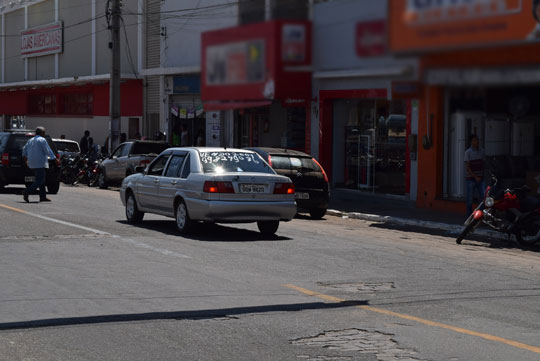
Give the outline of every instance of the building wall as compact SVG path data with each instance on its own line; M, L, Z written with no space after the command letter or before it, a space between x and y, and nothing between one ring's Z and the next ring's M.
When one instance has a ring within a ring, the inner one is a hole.
M103 146L108 135L109 117L105 116L98 116L81 118L73 117L65 117L59 118L26 116L26 127L29 129L34 129L38 126L46 126L47 133L53 138L59 138L63 134L69 139L79 141L84 134L84 130L89 130L90 134L96 144ZM121 132L128 134L129 117L121 117ZM140 119L142 117L134 117Z
M5 14L5 27L6 31L5 44L6 53L4 54L5 64L5 82L17 82L24 81L24 60L20 56L20 50L21 42L20 37L11 35L17 35L25 28L24 19L24 9L18 10Z
M111 51L109 47L110 35L105 16L105 2L100 0L58 0L58 20L63 22L64 26L63 38L64 42L63 52L56 55L50 55L28 58L28 68L27 79L25 79L25 60L21 58L20 53L21 41L20 32L25 29L25 7L13 11L9 6L5 10L5 46L5 82L19 82L27 80L41 80L52 79L56 77L56 57L58 57L58 78L85 76L110 73ZM135 73L139 67L137 54L139 45L138 32L139 23L138 10L138 0L123 0L124 21L121 25L121 73ZM45 0L32 3L27 6L28 11L27 21L30 28L55 22L56 18L55 0ZM94 61L96 70L94 74L92 67ZM95 49L91 46L95 38ZM126 42L126 35L130 43Z
M86 36L92 33L91 21L83 22L91 18L91 1L85 0L59 0L59 20L63 21L65 29L64 32L64 52L58 55L59 59L59 78L67 77L91 75L92 50L91 43L91 36ZM32 6L29 12L35 11ZM74 24L85 22L75 26ZM99 12L103 13L104 9ZM47 2L55 2L50 0ZM105 46L105 44L100 45Z
M236 26L238 22L238 2L230 0L182 0L181 2L176 0L163 0L161 7L162 12L181 9L191 9L200 8L200 10L180 13L174 18L162 20L162 26L166 27L166 36L161 36L161 42L162 56L161 63L163 67L199 66L201 61L201 33L210 30ZM214 8L211 7L219 4L230 4Z

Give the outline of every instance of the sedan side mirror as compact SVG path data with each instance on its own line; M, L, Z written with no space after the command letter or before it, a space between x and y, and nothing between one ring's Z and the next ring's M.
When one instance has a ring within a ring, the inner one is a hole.
M135 172L138 173L144 173L144 172L146 168L145 166L136 166L135 168Z

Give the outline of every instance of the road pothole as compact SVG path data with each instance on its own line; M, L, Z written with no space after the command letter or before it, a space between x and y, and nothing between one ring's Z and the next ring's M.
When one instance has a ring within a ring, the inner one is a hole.
M326 287L342 291L349 292L370 292L387 291L391 290L395 288L394 282L318 282L318 286Z
M417 352L411 349L400 347L398 343L392 339L392 335L374 331L369 331L358 329L347 329L343 330L336 330L324 332L315 336L297 339L290 341L291 344L297 345L323 348L329 350L343 352L349 352L365 354L373 354L381 361L427 361L417 357ZM297 357L309 361L313 361L326 360L328 356L311 356L307 357L303 355ZM348 360L354 356L344 355L330 359L343 360Z

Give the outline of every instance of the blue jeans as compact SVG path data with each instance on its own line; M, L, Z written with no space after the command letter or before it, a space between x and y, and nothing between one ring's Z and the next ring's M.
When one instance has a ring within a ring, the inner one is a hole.
M472 179L466 179L466 196L467 216L469 216L472 212L473 211L472 207L474 191L476 190L478 192L480 199L483 199L486 189L486 185L484 181L477 182L476 180Z
M32 171L34 172L35 176L35 182L27 189L27 193L29 194L33 192L37 189L39 188L39 191L40 199L45 199L46 197L46 190L45 186L46 176L46 169L44 168L33 168Z

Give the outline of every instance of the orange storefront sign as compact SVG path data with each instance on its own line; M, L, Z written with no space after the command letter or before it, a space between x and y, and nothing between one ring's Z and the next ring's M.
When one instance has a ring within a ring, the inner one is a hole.
M389 40L391 50L396 52L453 48L465 46L520 43L536 41L540 41L540 26L536 21L533 14L533 1L538 4L538 0L389 0L390 19Z

